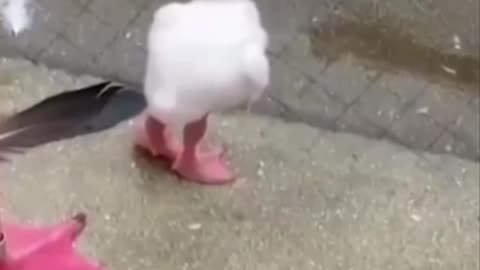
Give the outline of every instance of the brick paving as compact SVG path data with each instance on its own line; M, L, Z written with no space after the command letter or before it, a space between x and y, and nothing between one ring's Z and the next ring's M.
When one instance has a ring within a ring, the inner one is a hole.
M273 80L267 96L255 107L258 112L276 115L294 121L303 121L317 127L361 134L368 137L391 140L411 148L439 153L449 153L476 161L480 161L480 117L478 91L464 91L465 85L437 80L399 70L382 68L378 66L367 65L364 61L348 53L334 60L313 55L309 36L305 31L314 18L321 21L335 11L318 8L321 2L310 0L295 1L283 0L257 0L272 39L270 50L273 67ZM33 0L34 27L14 39L0 31L0 56L21 56L52 67L66 69L75 73L89 73L134 84L141 84L145 58L145 36L155 7L167 1L135 0Z

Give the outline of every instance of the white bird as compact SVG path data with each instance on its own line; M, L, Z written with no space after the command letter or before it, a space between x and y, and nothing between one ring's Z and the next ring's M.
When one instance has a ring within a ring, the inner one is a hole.
M0 0L0 7L2 16L2 20L4 25L8 32L12 33L13 35L17 35L28 28L31 24L31 14L27 8L29 3L28 0Z
M164 5L155 12L153 21L148 34L148 53L144 89L148 107L137 122L137 144L146 148L154 155L166 157L173 161L172 169L189 180L209 184L217 184L231 182L235 178L223 158L223 149L204 149L200 152L198 147L206 132L208 114L242 105L250 105L260 97L268 85L270 78L270 64L266 53L268 42L268 35L263 26L256 4L250 0L194 0L186 3L176 2ZM176 131L183 131L176 139Z

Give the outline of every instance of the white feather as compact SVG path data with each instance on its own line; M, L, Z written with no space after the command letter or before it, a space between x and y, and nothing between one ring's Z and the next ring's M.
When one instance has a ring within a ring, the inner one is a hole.
M186 3L171 3L161 7L156 12L148 36L148 55L144 87L150 114L159 120L177 129L181 129L185 124L198 119L211 112L227 109L239 105L252 102L259 98L269 83L270 68L266 52L268 40L267 34L262 25L256 5L250 0L196 0Z
M5 28L9 31L14 33L16 35L23 31L29 27L31 23L30 15L27 8L28 0L0 0L1 11Z

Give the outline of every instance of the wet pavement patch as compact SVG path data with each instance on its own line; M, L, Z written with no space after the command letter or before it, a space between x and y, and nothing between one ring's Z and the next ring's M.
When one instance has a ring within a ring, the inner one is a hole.
M425 76L436 78L444 78L464 84L477 86L477 90L480 83L480 64L478 60L470 57L443 53L416 43L414 37L407 34L384 22L371 22L360 24L358 22L338 21L332 21L317 27L312 27L310 32L313 54L322 58L337 58L346 53L352 53L363 59L369 60L381 65L386 69L392 68L405 70L414 73L419 73Z

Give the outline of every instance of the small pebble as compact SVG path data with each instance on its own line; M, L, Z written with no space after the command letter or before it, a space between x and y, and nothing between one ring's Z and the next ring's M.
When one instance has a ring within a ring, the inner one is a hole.
M452 150L452 146L449 144L448 143L445 147L445 149L447 152L451 152Z
M191 223L193 224L189 224L188 227L189 230L195 230L193 231L200 230L202 228L202 224L198 223Z
M458 35L454 35L453 39L454 47L457 50L461 50L462 46L461 48L461 41Z
M458 72L454 69L444 65L441 66L444 71L452 75L456 75L457 73Z
M418 115L419 114L427 114L429 112L429 108L427 107L422 107L420 108L416 111Z
M410 217L413 221L418 222L420 222L422 220L421 216L420 216L416 214L411 214Z

